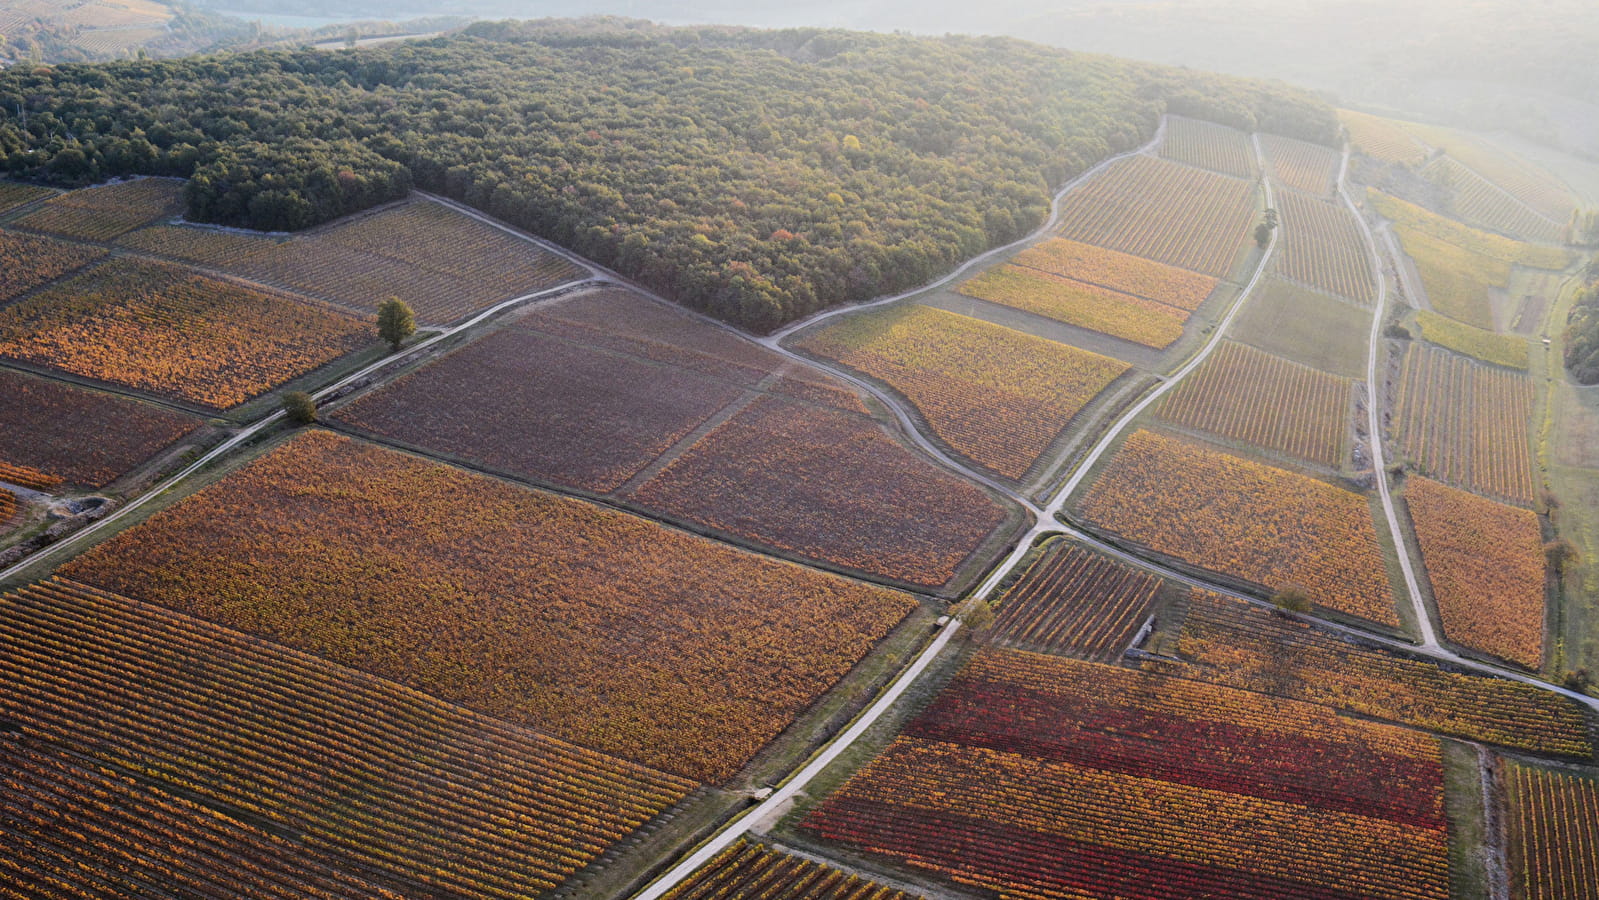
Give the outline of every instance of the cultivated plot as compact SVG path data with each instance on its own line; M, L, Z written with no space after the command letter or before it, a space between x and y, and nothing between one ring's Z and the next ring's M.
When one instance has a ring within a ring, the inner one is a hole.
M861 876L776 849L741 839L699 869L688 879L667 894L664 900L918 900L918 896L879 885Z
M1512 897L1516 900L1566 900L1599 896L1599 780L1592 772L1580 773L1544 769L1505 759L1501 764L1500 780L1504 791L1504 819L1506 826Z
M1583 707L1557 694L1520 682L1443 668L1435 662L1353 643L1345 638L1237 600L1205 592L1194 592L1176 638L1175 652L1188 663L1145 661L1144 668L1184 678L1209 681L1245 690L1319 704L1360 717L1386 720L1455 737L1534 753L1587 758L1594 752Z
M1376 300L1376 282L1370 263L1369 251L1356 220L1345 206L1291 191L1279 195L1276 201L1280 210L1279 251L1274 260L1275 272L1281 276L1344 298L1363 307L1370 307Z
M1260 140L1271 176L1287 187L1318 197L1330 197L1335 190L1341 163L1341 154L1336 150L1320 145L1276 135L1262 134Z
M1426 145L1397 121L1349 110L1339 110L1337 115L1348 131L1350 142L1356 150L1376 159L1408 166L1418 165L1426 161L1430 151Z
M1351 381L1257 351L1243 344L1226 342L1159 404L1158 415L1169 422L1276 451L1332 469L1338 469L1348 454L1353 414Z
M1441 755L1437 739L1394 727L1347 719L1321 707L1069 659L992 649L973 658L934 702L877 757L801 822L800 832L971 886L1013 896L1092 896L1280 898L1448 898L1450 883Z
M1066 197L1058 230L1063 237L1128 253L1219 278L1226 277L1248 240L1258 212L1252 182L1146 156L1134 156L1115 162Z
M171 179L146 178L64 193L52 198L42 208L13 223L18 227L84 240L109 241L127 232L181 212L183 182Z
M1158 349L1164 349L1180 337L1189 314L1185 310L1019 265L1007 264L991 269L961 284L957 289L963 294Z
M373 338L371 324L323 304L208 277L179 266L125 258L108 261L0 309L0 356L225 411L368 344Z
M1168 307L1193 313L1213 293L1219 281L1215 278L1101 247L1060 238L1051 238L1031 247L1016 256L1013 261L1017 265L1143 298Z
M202 618L392 680L510 722L537 727L578 744L700 780L727 779L855 664L916 605L907 595L776 561L588 503L544 493L320 431L296 437L236 473L81 556L61 570L68 577Z
M1125 362L954 313L922 306L900 304L881 310L848 316L802 337L796 346L805 352L836 361L888 385L912 403L940 439L964 457L1008 479L1021 480L1083 407L1131 367Z
M1524 375L1478 364L1467 358L1423 344L1413 344L1407 349L1400 375L1393 419L1401 451L1419 471L1449 483L1530 507L1535 494L1530 428L1533 398L1533 383Z
M1253 178L1257 172L1256 159L1250 136L1245 132L1215 123L1178 116L1167 116L1166 121L1166 136L1159 149L1160 157L1242 178Z
M891 437L847 385L680 310L622 290L586 293L527 313L512 324L335 412L335 422L387 440L517 477L601 493L720 533L862 572L933 588L947 583L1008 515L1004 507L975 485L925 461Z
M0 214L33 201L50 196L54 193L51 189L33 185L0 180Z
M1538 518L1532 511L1499 503L1423 478L1412 478L1403 492L1446 637L1457 643L1537 670L1543 660L1546 578L1542 536Z
M1563 242L1566 230L1564 220L1556 222L1539 214L1505 190L1449 156L1440 156L1421 171L1425 177L1451 191L1455 212L1467 222L1520 238L1547 243Z
M96 488L105 486L202 425L199 418L126 397L0 369L0 480L46 491L64 483L78 487Z
M269 844L289 880L324 876L320 861L377 878L390 888L415 883L427 892L478 898L518 898L549 890L689 793L692 783L475 714L405 687L175 613L69 581L55 580L0 598L0 633L10 650L0 658L0 675L8 685L5 715L30 735L84 762L141 775L140 795L155 801L165 789L231 814L228 828L184 805L172 831L143 847L128 833L107 835L110 845L77 840L62 848L73 880L86 877L76 866L120 848L136 872L163 854L212 851L231 863L210 876L250 878L257 845ZM68 791L74 774L42 772L45 790ZM219 847L195 848L210 830L224 842ZM10 825L0 830L0 848L17 841ZM85 828L104 824L104 810L91 810ZM17 790L9 781L0 790L12 810ZM260 831L295 835L294 842L269 840Z
M1231 338L1272 354L1333 374L1349 378L1364 378L1366 371L1371 316L1370 312L1278 278L1268 278L1262 281L1227 332Z
M1095 552L1058 540L1032 563L1020 580L1003 595L990 639L1004 646L1112 663L1121 657L1152 610L1161 582L1150 574L1125 566Z
M1201 568L1227 574L1272 590L1298 586L1324 607L1386 625L1399 625L1369 505L1365 497L1330 483L1228 454L1199 443L1141 429L1130 436L1098 476L1079 505L1079 513L1094 525Z
M495 304L583 277L582 270L559 255L438 203L418 200L348 219L286 240L187 227L160 227L127 235L121 242L138 249L233 273L363 310L372 310L393 295L407 302L424 323L450 323Z
M0 231L0 303L11 300L30 290L41 286L71 271L104 257L107 253L103 249L65 242L42 236Z

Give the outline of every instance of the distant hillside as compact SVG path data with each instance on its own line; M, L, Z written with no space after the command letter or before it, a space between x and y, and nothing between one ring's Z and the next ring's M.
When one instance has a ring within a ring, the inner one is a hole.
M247 42L259 36L259 31L243 22L192 8L184 3L159 0L0 0L0 67L10 63L91 61L133 57L142 53L158 56L178 55Z
M1323 142L1335 140L1338 120L1322 102L1284 87L1072 53L1001 38L922 38L821 30L674 29L618 20L480 24L450 37L349 51L264 51L215 57L41 69L25 65L0 74L0 156L14 175L70 184L133 172L193 177L188 196L192 219L267 229L300 229L404 194L412 184L451 196L606 263L674 298L755 330L766 330L829 305L917 285L983 249L1012 240L1043 221L1052 189L1101 159L1144 142L1166 110Z

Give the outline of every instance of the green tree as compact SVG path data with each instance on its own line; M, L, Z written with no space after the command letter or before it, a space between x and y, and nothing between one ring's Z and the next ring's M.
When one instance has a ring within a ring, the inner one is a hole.
M378 311L377 327L379 336L389 343L393 352L398 352L403 341L416 332L416 325L413 311L405 302L397 297L391 297L381 304Z
M1308 613L1312 607L1312 601L1306 592L1298 587L1290 586L1278 590L1272 597L1271 601L1278 609L1285 613Z
M315 400L307 393L302 391L295 391L284 395L282 402L282 408L288 421L293 425L298 426L308 425L317 421L317 408Z

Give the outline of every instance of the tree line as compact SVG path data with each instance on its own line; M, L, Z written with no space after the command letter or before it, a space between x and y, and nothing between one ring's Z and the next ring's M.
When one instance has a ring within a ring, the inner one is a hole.
M672 298L753 330L765 331L833 304L914 287L983 250L1025 235L1045 218L1053 189L1100 160L1143 143L1165 111L1336 144L1337 118L1322 101L1282 86L1075 53L1003 38L929 38L811 29L668 28L630 20L479 23L450 37L343 51L261 51L157 61L13 68L0 73L0 163L14 176L71 185L133 173L186 176L191 219L266 230L297 230L401 196L415 186L452 197L606 264Z

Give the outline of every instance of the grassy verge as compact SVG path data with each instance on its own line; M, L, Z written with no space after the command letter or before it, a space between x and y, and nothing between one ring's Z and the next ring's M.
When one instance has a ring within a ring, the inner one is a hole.
M1491 896L1485 856L1489 853L1487 821L1478 751L1475 747L1453 740L1441 739L1443 761L1445 810L1448 822L1451 897L1455 900L1480 900Z

